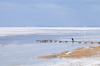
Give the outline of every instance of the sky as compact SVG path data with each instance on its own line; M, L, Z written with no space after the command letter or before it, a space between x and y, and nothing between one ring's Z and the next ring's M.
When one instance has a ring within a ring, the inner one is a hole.
M91 27L100 27L100 0L0 0L0 27L5 27L9 26L11 27L18 26L16 27L25 26L42 27L86 27L84 26Z

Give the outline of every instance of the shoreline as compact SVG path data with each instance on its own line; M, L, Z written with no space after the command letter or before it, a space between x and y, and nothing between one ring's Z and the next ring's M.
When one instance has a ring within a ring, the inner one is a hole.
M99 63L100 59L100 46L97 46L93 47L95 46L91 46L89 47L79 47L75 49L69 51L65 51L57 53L53 53L50 55L43 56L39 56L36 58L42 59L46 59L57 58L61 59L70 60L62 63L57 63L56 65L56 63L52 65L47 65L50 66L100 66L100 61Z
M75 49L68 51L64 51L57 53L51 53L50 55L42 56L38 56L37 58L45 59L56 58L62 59L63 58L76 58L87 57L91 57L95 56L100 57L100 46L94 46L96 47L92 46L88 46L90 47L79 47Z

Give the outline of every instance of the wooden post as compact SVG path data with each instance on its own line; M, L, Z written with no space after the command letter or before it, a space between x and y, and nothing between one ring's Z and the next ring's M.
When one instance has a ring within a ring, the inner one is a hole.
M97 43L100 44L100 42Z
M52 40L50 40L50 43L52 43Z
M87 42L84 42L85 45Z
M79 43L81 43L80 41Z
M46 40L43 41L46 43Z
M67 43L67 41L64 42Z
M90 43L93 44L93 42Z
M74 41L71 42L74 43Z
M59 41L60 44L62 41Z
M53 41L56 42L58 41Z

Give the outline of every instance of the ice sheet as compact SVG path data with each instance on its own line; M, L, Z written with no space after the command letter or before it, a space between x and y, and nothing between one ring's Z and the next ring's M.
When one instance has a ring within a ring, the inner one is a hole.
M60 40L64 41L65 40L71 40L71 39L73 36L74 40L84 40L84 31L85 29L86 39L88 41L99 41L100 39L100 28L96 27L95 28L85 27L86 28L81 27L77 28L79 27L74 28L74 27L43 27L0 27L0 36L6 36L4 37L0 37L0 46L2 43L3 47L0 47L0 65L3 66L51 66L62 66L60 65L70 66L71 62L73 64L72 66L76 64L77 66L81 64L84 66L86 65L88 66L92 64L98 64L100 59L98 57L97 61L96 58L87 58L79 59L60 59L56 58L52 59L37 59L37 56L46 55L50 55L52 53L56 53L58 52L70 50L78 47L82 47L95 46L99 46L99 44L93 43L95 44L87 43L88 44L80 43L82 44L76 43L45 43L36 43L36 40L47 39ZM23 36L10 36L12 35L25 35ZM86 60L90 60L89 62L87 61L86 63ZM29 34L34 34L32 35L27 35Z
M88 30L89 31L93 30L91 31L96 30L100 30L100 28L98 27L0 27L0 36L4 36L15 35L21 35L34 34L55 34L53 35L62 34L74 32L75 34L78 30L78 32L86 30L87 31Z

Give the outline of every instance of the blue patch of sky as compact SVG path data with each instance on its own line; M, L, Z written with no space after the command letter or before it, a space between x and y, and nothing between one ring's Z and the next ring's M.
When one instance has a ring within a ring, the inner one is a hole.
M0 24L1 22L0 26L64 26L68 27L79 26L95 26L100 27L100 17L99 19L100 15L100 1L98 0L0 0Z

